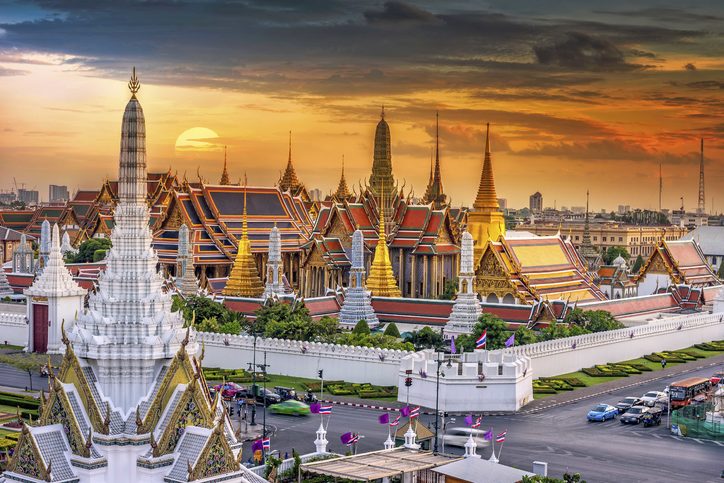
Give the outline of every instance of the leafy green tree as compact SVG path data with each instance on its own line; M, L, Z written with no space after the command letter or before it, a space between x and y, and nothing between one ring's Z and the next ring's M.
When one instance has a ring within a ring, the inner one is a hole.
M211 332L216 333L220 332L220 326L218 322L216 317L208 317L210 318L205 318L200 321L196 326L197 330L203 332Z
M586 481L582 479L580 473L571 474L569 473L564 473L563 478L561 479L545 476L536 475L534 476L523 476L520 483L586 483Z
M457 294L458 284L458 278L453 278L455 279L447 280L444 284L443 290L438 299L445 300L453 300Z
M638 255L636 259L632 268L632 273L636 274L637 273L639 272L644 263L644 259L643 259L642 255Z
M724 262L721 262L721 263L718 270L717 275L718 276L720 280L724 280Z
M90 263L96 261L100 261L95 259L95 255L97 251L106 251L110 249L112 244L110 238L92 238L81 243L76 254L68 254L65 260L69 263Z
M369 326L366 321L367 320L361 319L363 320L358 321L353 330L351 331L355 334L360 335L370 335L371 332Z
M351 332L344 332L336 336L335 343L340 344L353 346L370 347L385 349L391 349L412 351L414 348L413 343L400 341L396 338L377 333L368 335L358 334Z
M429 326L425 326L421 330L412 332L408 341L412 343L416 350L420 350L428 348L438 348L442 346L443 342L443 337L439 332L435 331Z
M230 310L222 304L202 296L193 296L185 299L175 294L172 301L172 311L181 311L187 326L195 318L196 329L200 331L207 332L227 333L236 335L240 334L247 319L240 313Z
M585 329L588 332L601 332L623 328L625 326L616 320L609 312L601 310L591 311L586 311L576 308L567 315L565 321L571 328L578 327Z
M468 335L462 335L456 338L456 346L462 348L466 351L471 351L475 349L475 342L480 336L484 330L487 330L487 343L486 348L490 350L498 349L503 347L506 340L510 337L511 333L508 329L507 323L491 313L483 313L476 324L474 325L472 333Z
M540 335L540 339L544 341L552 340L571 336L570 335L570 330L566 324L560 324L554 321L547 327L541 330Z
M292 320L294 318L300 318L311 323L312 319L309 311L303 303L298 303L292 304L281 302L270 302L265 304L256 311L256 320L248 324L247 329L249 333L265 334L266 324L271 321L284 322Z
M400 338L400 333L398 328L394 322L393 323L389 323L386 327L384 331L384 335L397 338Z
M313 322L315 329L315 339L320 342L333 343L339 331L339 324L338 319L327 316L323 316L317 322Z
M516 345L523 345L535 343L538 341L538 336L536 332L524 326L520 326L515 332L516 336L515 339Z
M603 254L603 259L605 264L610 265L619 255L623 257L627 262L630 258L630 255L626 248L621 246L612 246L607 249Z

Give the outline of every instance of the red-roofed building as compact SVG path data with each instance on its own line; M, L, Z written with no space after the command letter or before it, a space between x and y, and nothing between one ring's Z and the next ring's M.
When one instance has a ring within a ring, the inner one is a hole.
M641 295L653 294L672 285L681 284L688 285L694 288L702 288L721 284L698 244L695 240L683 240L671 241L659 240L655 247L653 252L648 258L635 278Z

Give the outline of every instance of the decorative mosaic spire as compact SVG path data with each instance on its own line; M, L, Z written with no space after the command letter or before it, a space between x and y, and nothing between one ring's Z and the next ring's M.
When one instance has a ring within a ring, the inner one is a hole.
M41 273L48 261L50 249L50 240L51 236L50 229L50 223L46 218L41 225L41 231L39 251L38 259L38 263L37 267L38 273Z
M446 205L447 197L444 193L444 191L441 174L439 142L439 113L436 113L436 135L434 171L431 162L431 167L430 178L424 200L425 203L432 203L434 209L443 209Z
M64 263L60 248L60 238L58 225L54 224L52 230L52 236L49 236L49 251L46 265L42 273L36 278L31 286L23 292L27 295L37 296L62 295L86 295L86 290L80 287L73 279L71 274L68 270Z
M222 185L229 185L230 183L229 176L227 168L227 148L228 147L224 146L224 162L223 169L221 177L219 184Z
M288 191L295 195L303 185L299 180L292 162L292 155L291 132L289 130L289 143L288 160L285 171L279 182L279 187L281 191Z
M374 257L370 270L369 276L367 280L367 285L373 295L377 296L394 297L400 297L401 293L393 273L392 265L386 241L384 206L384 186L381 190L382 201L380 205L379 226L379 235Z
M379 322L371 304L371 295L365 286L364 239L362 231L358 228L352 235L351 264L348 288L340 311L339 318L340 323L352 327L361 320L365 320L370 327L378 326Z
M176 285L178 291L185 297L197 295L198 291L198 283L195 275L193 253L193 248L190 242L189 231L187 225L183 224L179 228L178 243L177 266L177 273L178 273Z
M462 235L460 261L460 272L458 278L458 293L452 311L445 329L445 334L450 336L471 333L482 312L474 287L475 274L474 271L474 241L472 236L469 232L465 231Z
M244 203L242 219L242 232L241 237L238 242L238 248L236 257L226 285L223 291L223 295L227 296L242 297L258 297L263 293L264 289L259 275L254 257L251 251L248 235L247 208L247 191L245 185L244 190Z
M601 258L596 248L592 243L591 239L589 219L589 192L587 189L586 211L582 238L582 242L578 250L581 257L584 261L589 269L594 271L598 269L601 263Z
M484 163L476 199L473 206L477 210L485 210L500 211L494 180L490 143L489 123L486 124L486 135L484 157Z
M383 219L388 228L391 225L393 196L386 199L382 195L382 191L384 187L389 187L394 193L395 181L392 170L391 151L391 138L389 126L385 119L384 105L381 112L381 118L376 127L374 142L374 154L372 170L369 180L369 187L379 207L385 202L385 207L386 217Z
M283 268L281 252L281 235L275 223L270 233L269 240L269 251L267 263L266 278L266 282L263 297L267 298L275 296L280 297L285 295L285 289L283 281Z
M124 412L134 408L152 385L158 365L175 356L181 346L186 334L180 312L171 313L171 295L162 289L164 281L157 269L158 258L151 244L152 238L149 223L150 214L146 199L146 157L145 124L143 110L135 95L141 87L134 73L129 85L132 95L125 108L122 124L118 190L119 200L114 212L114 227L110 237L113 244L106 258L106 268L99 277L97 290L89 296L88 309L81 314L70 335L76 354L94 365L102 393L109 398L114 407ZM196 352L195 332L191 331L186 350L190 355Z
M342 162L342 170L341 175L337 189L333 196L340 201L347 199L351 196L345 177L344 168L344 156Z

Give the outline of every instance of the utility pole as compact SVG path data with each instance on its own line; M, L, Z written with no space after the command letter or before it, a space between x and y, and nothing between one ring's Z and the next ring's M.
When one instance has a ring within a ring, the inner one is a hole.
M435 435L433 455L438 453L439 433L439 385L441 373L440 368L442 363L441 354L439 351L437 354L438 355L436 363L437 367L436 376L436 391L435 414Z
M266 362L267 358L267 353L265 350L263 353L264 357L263 359L263 363L258 366L262 371L263 377L263 424L262 441L266 438L267 434L266 425L266 410L267 404L266 395L267 397L266 382L267 368L268 366ZM262 460L265 461L265 452L263 447L262 450Z
M698 202L697 211L700 215L705 213L705 185L704 162L704 140L705 139L701 138L700 143L700 162L699 185Z
M252 325L253 345L253 361L250 365L250 369L252 372L252 396L253 400L251 416L251 425L254 426L256 425L255 416L256 418L256 398L257 394L256 377L256 349L257 337L254 323ZM248 399L248 393L247 395L247 401Z
M662 164L660 161L659 166L659 213L663 212L662 211L662 195L663 187L662 168Z

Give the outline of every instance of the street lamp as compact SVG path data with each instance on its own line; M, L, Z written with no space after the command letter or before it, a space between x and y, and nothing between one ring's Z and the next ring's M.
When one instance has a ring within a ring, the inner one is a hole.
M436 373L436 391L435 414L435 433L434 448L433 453L436 454L438 453L439 429L439 385L441 374L440 370L443 360L441 357L441 353L437 352L438 356L436 362L437 366Z

